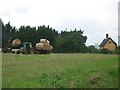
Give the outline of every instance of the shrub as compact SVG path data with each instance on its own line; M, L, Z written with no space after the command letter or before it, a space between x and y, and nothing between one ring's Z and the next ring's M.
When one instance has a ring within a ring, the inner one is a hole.
M100 50L100 53L105 54L112 54L112 51L111 51L107 49L104 48Z

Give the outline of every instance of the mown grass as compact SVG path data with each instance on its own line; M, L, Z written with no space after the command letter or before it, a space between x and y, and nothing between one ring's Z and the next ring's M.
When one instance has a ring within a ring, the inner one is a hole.
M117 88L118 86L118 56L116 55L92 54L59 54L39 55L34 55L36 54L30 55L23 55L7 54L3 54L3 59L2 63L3 69L3 82L2 84L3 88L57 88L55 87L60 88ZM96 79L96 81L97 82L91 81L97 77L99 77L99 79Z

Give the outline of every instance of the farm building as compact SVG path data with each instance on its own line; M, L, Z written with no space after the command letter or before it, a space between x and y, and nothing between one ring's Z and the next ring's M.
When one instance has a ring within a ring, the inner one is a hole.
M106 34L106 39L103 40L100 45L100 49L104 49L103 48L107 49L111 51L115 51L117 47L117 45L115 41L113 41L111 37L108 36L110 35Z

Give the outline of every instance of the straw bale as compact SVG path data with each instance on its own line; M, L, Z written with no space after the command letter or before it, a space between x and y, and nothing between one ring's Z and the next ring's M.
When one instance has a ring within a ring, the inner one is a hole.
M43 43L36 43L36 49L41 50L42 50L43 46Z
M50 44L49 40L47 40L47 43Z
M46 43L47 41L47 39L40 39L40 43Z
M12 45L15 46L19 46L21 43L20 39L15 39L14 41L13 39Z
M36 49L39 50L46 50L50 51L54 48L48 43L43 43L39 42L41 43L36 43Z

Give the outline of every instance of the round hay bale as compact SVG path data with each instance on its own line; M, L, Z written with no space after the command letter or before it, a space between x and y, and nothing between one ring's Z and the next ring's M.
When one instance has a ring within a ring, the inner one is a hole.
M47 40L47 43L50 44L49 40Z
M50 44L50 50L53 50L53 48Z
M39 50L51 50L50 44L46 43L36 43L36 49Z
M43 48L42 46L43 50L48 50L48 43L43 43Z
M12 45L15 46L19 46L21 43L20 39L15 39L14 41L13 39Z
M47 39L40 39L40 43L47 43Z
M43 43L36 43L36 49L38 50L42 50L43 48Z

